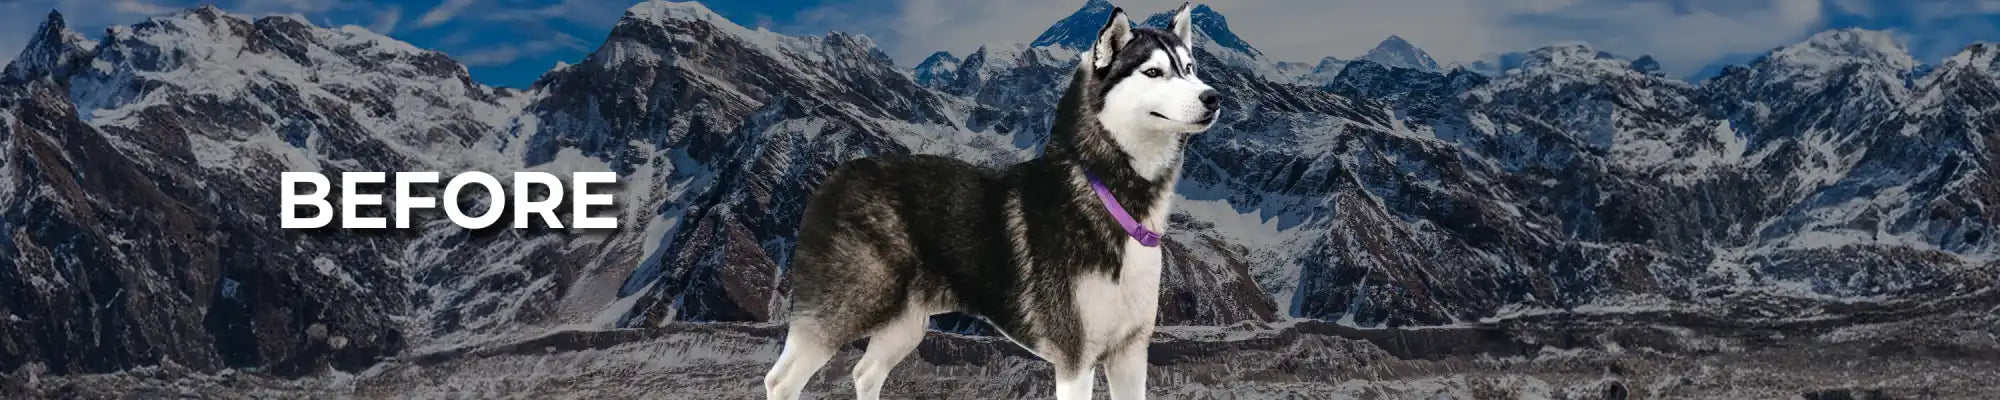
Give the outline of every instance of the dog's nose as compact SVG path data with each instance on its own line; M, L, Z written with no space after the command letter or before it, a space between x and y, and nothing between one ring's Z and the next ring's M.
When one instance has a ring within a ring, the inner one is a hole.
M1216 90L1211 89L1203 92L1199 95L1199 99L1206 108L1211 111L1218 110L1220 107L1220 103L1221 97Z

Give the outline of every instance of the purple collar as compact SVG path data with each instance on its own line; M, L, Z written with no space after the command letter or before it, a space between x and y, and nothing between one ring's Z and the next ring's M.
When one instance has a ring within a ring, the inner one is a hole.
M1128 213L1116 199L1109 189L1096 175L1085 168L1084 172L1094 190L1111 214L1129 235L1143 245L1149 247L1158 247L1161 236L1145 227Z

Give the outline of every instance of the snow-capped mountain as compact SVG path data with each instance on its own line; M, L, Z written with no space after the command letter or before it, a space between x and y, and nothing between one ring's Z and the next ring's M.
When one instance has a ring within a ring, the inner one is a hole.
M1324 57L1308 71L1304 71L1298 79L1302 83L1312 86L1320 86L1332 82L1354 60L1344 60L1334 57Z
M69 30L65 21L59 12L52 10L30 41L37 46L24 49L18 57L7 65L0 77L9 80L25 80L36 76L67 74L69 68L75 67L80 61L72 57L88 53L95 44L79 33Z
M1439 69L1438 63L1422 50L1399 36L1391 35L1358 59L1374 62L1395 68L1408 68L1428 72L1433 72Z
M956 80L956 73L962 60L945 51L939 51L928 57L915 68L913 76L918 84L927 87L935 87Z
M1195 36L1194 41L1208 44L1208 50L1220 56L1226 61L1254 70L1265 68L1266 60L1262 52L1238 36L1231 30L1225 17L1205 4L1194 5L1190 13L1191 22ZM1174 15L1171 10L1150 15L1139 25L1163 28L1169 25Z
M1058 21L1029 44L1034 47L1058 47L1078 51L1087 48L1096 41L1096 36L1105 25L1117 7L1107 0L1088 0L1079 10Z
M30 47L0 88L0 137L5 137L0 207L12 245L0 249L0 283L8 294L0 310L8 315L5 368L35 362L53 373L112 371L170 361L198 369L257 368L280 375L305 374L326 368L357 369L399 353L424 329L403 319L432 306L415 281L436 260L407 252L412 235L281 231L275 222L278 171L515 170L521 163L500 157L505 125L520 105L512 92L478 85L449 57L358 29L325 29L291 17L244 18L206 7L110 30L93 45L82 45L53 12Z
M1333 83L1349 65L1359 62L1367 62L1390 68L1408 69L1428 73L1441 71L1440 66L1427 53L1398 36L1392 35L1364 54L1354 59L1343 59L1336 57L1324 57L1315 64L1284 62L1279 62L1275 72L1266 74L1268 78L1274 81L1294 83L1310 86L1326 86ZM1471 71L1494 75L1503 71L1482 62L1467 66Z
M333 369L375 377L415 373L435 357L599 350L690 322L773 322L783 317L785 273L804 197L842 161L876 154L931 153L997 166L1036 156L1074 62L1108 16L1110 4L1094 0L1029 43L995 43L955 56L939 51L912 71L900 68L863 35L790 36L740 26L695 3L646 2L633 6L587 59L551 70L524 91L479 85L450 57L352 27L327 29L293 17L245 17L208 6L113 29L91 42L53 14L0 80L0 217L0 375L23 370L56 375L162 368L304 376ZM1287 329L1223 335L1257 343L1333 343L1301 335L1413 326L1460 327L1535 316L1615 314L1634 320L1713 317L1749 324L1782 324L1895 314L1902 307L1992 308L1996 217L1983 206L2000 202L1988 136L2000 129L2000 47L1978 43L1928 69L1879 31L1829 31L1698 84L1662 77L1648 64L1569 43L1523 52L1496 75L1439 67L1419 49L1393 36L1367 56L1303 66L1267 60L1213 8L1195 9L1202 77L1227 95L1218 127L1192 138L1169 232L1161 321L1199 342L1218 326ZM417 228L379 232L275 229L277 171L617 171L621 230L573 232L547 228L467 231L433 217ZM701 345L763 357L767 327ZM955 339L932 365L993 356L985 339Z

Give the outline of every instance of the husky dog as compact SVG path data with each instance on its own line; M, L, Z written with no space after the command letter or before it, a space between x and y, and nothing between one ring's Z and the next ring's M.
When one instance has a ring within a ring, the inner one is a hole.
M1188 5L1181 6L1167 29L1133 28L1122 9L1115 10L1090 50L1085 52L1062 99L1043 156L999 171L939 156L914 155L859 159L844 165L818 186L805 211L789 275L791 294L790 327L781 356L764 380L769 399L796 399L812 375L845 343L868 337L866 351L852 372L858 398L877 399L888 372L911 352L924 337L930 315L957 311L980 317L1023 348L1054 364L1057 399L1089 399L1097 363L1104 364L1112 398L1143 399L1147 370L1147 349L1155 324L1163 261L1158 232L1163 232L1187 137L1208 128L1219 115L1221 95L1196 77Z

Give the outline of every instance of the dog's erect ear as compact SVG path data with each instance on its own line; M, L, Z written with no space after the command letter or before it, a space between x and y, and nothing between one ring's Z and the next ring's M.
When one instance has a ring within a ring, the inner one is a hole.
M1132 39L1131 24L1121 8L1114 8L1111 18L1101 30L1092 51L1093 64L1095 68L1107 68L1115 57L1115 52Z
M1168 30L1180 38L1185 42L1191 43L1194 39L1191 35L1191 3L1184 3L1175 13Z

